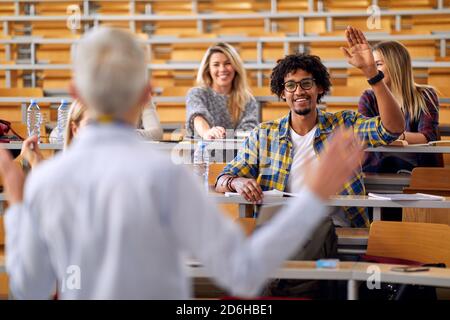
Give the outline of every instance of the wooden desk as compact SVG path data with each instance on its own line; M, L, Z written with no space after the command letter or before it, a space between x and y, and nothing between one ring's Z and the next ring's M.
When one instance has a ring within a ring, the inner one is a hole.
M389 208L450 208L450 197L446 197L445 201L400 201L382 200L370 198L367 196L351 196L335 195L327 203L328 206L333 207L369 207L373 208L373 220L381 220L381 212L380 208L384 207ZM225 195L221 193L211 192L208 196L218 203L230 203L239 204L239 212L241 217L245 217L245 206L253 206L253 204L247 201L242 196L225 197ZM291 197L266 197L264 200L263 205L282 205L292 199Z
M42 150L61 150L63 149L63 145L61 144L41 143L40 142L39 147ZM17 142L19 143L2 143L0 144L0 148L4 149L17 150L21 150L22 146L22 142Z
M372 152L395 153L450 153L450 146L442 146L436 145L438 146L409 146L401 147L387 146L373 147L369 147L364 150L367 152Z
M395 272L390 269L401 265L395 265L359 262L339 262L339 267L335 269L319 269L315 267L315 261L286 261L284 265L271 274L269 278L296 279L325 280L347 280L347 296L348 300L354 300L358 299L358 288L361 282L366 281L378 271L380 282L384 282L410 284L441 287L450 287L450 268L428 268L431 270L424 272ZM192 277L210 277L208 271L203 267L197 263L190 263L188 266L188 274Z
M352 293L348 292L348 298L357 299L357 297L359 282L366 281L373 275L373 271L368 273L368 268L378 267L380 272L380 278L381 282L430 286L450 288L450 268L429 268L429 271L419 272L399 272L391 271L392 268L400 265L378 264L362 262L354 263L352 270L352 278L348 284L349 292L351 289Z

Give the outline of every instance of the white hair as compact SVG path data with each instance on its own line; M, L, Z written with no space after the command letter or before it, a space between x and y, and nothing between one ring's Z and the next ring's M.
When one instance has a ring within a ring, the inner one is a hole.
M88 32L80 41L77 46L73 63L74 80L78 93L89 109L93 111L93 116L106 115L121 119L127 111L135 107L142 95L145 87L148 83L148 75L145 49L131 33L122 30L104 27L100 27Z

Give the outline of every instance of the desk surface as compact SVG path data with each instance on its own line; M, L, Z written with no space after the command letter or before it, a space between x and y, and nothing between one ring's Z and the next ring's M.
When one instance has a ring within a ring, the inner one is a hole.
M381 147L370 147L365 149L366 152L400 153L450 153L450 146L420 146L398 147L390 147L385 146ZM164 142L154 141L145 141L144 143L155 148L155 149L168 151L177 150L193 150L196 146L197 140L189 140L185 141ZM240 149L244 140L242 139L225 139L223 140L207 142L207 149L212 150L236 150ZM62 149L62 144L56 144L42 143L39 145L41 149L47 149L58 150ZM0 147L7 149L21 149L22 143L2 143Z
M450 287L450 268L429 268L429 271L419 272L396 272L391 270L394 265L382 264L378 264L358 262L352 267L352 280L365 281L373 274L367 271L370 266L375 266L380 269L381 281L383 282L402 283L407 284L424 285L440 287Z
M450 153L450 146L408 146L402 147L386 146L382 146L380 147L370 147L365 149L366 152L373 152L394 153Z
M397 201L373 199L366 196L341 196L333 196L327 203L328 206L335 207L345 206L358 207L369 207L378 208L382 207L397 208L450 208L450 197L446 197L444 201L430 201L426 200L414 201ZM223 193L210 192L209 197L217 203L226 204L239 204L250 205L253 203L246 201L242 196L225 197ZM293 199L292 197L266 197L263 202L263 205L282 205ZM0 192L0 201L5 201L5 194Z
M343 206L358 207L369 207L378 208L382 207L399 208L450 208L450 197L446 197L444 201L431 201L427 200L411 201L400 201L382 200L370 198L367 196L359 196L355 195L349 196L337 195L332 197L327 203L328 206L337 207ZM211 192L209 196L218 203L250 204L253 203L246 201L242 196L225 197L225 195L220 193ZM272 205L279 204L283 204L294 198L291 197L265 197L262 204Z
M399 272L391 271L392 268L400 265L381 264L361 262L339 262L339 267L335 269L319 269L315 268L315 261L286 261L285 264L270 275L271 278L295 279L334 280L348 280L365 281L370 277L374 275L374 270L379 271L381 282L386 282L425 285L441 287L450 287L450 268L429 268L429 271L421 272ZM198 264L188 265L188 274L192 277L209 277L207 270Z

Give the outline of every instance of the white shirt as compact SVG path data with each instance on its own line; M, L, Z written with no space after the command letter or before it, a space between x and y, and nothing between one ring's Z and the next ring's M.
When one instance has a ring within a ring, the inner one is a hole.
M302 136L298 134L291 128L290 129L291 140L293 145L291 152L292 158L292 162L291 169L289 175L287 187L287 192L298 193L303 186L304 180L304 166L305 162L312 160L316 160L317 156L314 150L313 143L314 145L314 138L317 126L316 124L306 135Z
M316 195L305 189L269 224L247 239L236 224L223 215L203 192L196 178L184 167L173 165L167 156L140 142L133 130L125 126L89 124L80 134L69 149L36 168L27 180L23 204L11 206L6 213L6 265L12 293L16 298L49 298L57 281L60 299L185 299L191 296L190 280L186 274L184 257L188 255L202 262L217 282L232 294L251 295L257 294L268 275L307 241L312 231L326 215L326 208ZM298 214L299 211L313 214Z
M143 138L147 140L163 140L163 131L158 114L156 110L156 107L151 100L147 107L143 109L142 116L142 123L143 129L137 129L138 134Z

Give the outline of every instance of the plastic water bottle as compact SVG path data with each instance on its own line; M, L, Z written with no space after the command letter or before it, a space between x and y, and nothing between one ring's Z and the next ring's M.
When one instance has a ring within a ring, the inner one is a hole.
M64 100L61 100L61 104L58 109L57 116L57 143L64 143L64 134L67 124L69 110L69 106L66 100L62 99Z
M198 141L194 154L194 173L200 177L204 188L207 193L209 190L208 173L209 175L209 155L206 142L202 141Z
M40 141L40 128L42 121L42 117L40 109L38 105L34 99L32 99L27 109L27 124L28 136L30 136L37 135L38 139L38 144Z

